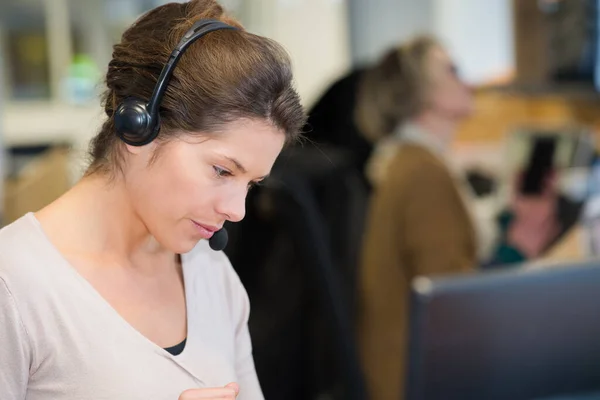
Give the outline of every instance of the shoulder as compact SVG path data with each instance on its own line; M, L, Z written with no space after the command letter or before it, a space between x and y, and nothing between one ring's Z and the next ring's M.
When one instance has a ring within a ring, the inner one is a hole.
M413 193L423 187L427 187L435 191L440 191L452 189L454 185L452 176L447 166L437 157L427 150L419 146L407 144L400 146L391 159L387 168L386 177L383 181L384 185L398 188L401 187L406 187L412 190L402 191L407 194Z
M430 174L434 176L439 176L450 177L449 171L444 162L430 151L421 146L410 144L405 144L400 146L398 151L391 162L391 167L398 170L399 172L412 173L411 176L415 175L415 172L421 172L426 174Z
M19 247L23 247L35 232L36 227L32 220L33 216L31 214L27 214L8 225L1 228L0 231L0 254L3 255L9 254L15 251L15 246Z
M49 242L45 242L45 237L32 214L28 214L0 230L0 284L4 286L2 295L10 300L19 314L19 319L30 336L32 343L36 342L40 332L44 330L44 325L56 315L56 302L64 293L69 293L69 289L64 287L62 278L57 268L53 268L56 256L52 252Z
M44 260L48 260L45 255L46 249L43 245L43 233L40 231L32 214L27 214L12 223L0 229L0 276L8 285L21 283L26 285L33 284L39 274L36 271L36 267Z

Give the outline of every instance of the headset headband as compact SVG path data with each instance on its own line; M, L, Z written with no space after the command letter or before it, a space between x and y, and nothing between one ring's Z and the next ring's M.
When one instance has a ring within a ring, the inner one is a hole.
M153 92L147 105L147 109L152 119L156 121L158 116L158 111L169 81L178 62L186 49L197 40L208 33L218 30L225 29L238 29L220 21L210 19L198 20L183 37L172 52L167 62L163 68L157 82Z

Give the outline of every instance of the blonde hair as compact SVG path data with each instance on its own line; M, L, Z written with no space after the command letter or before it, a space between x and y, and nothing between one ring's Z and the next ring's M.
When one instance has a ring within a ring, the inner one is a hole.
M402 45L387 52L377 64L366 71L359 85L354 113L354 119L357 126L367 140L374 142L392 133L398 124L415 115L422 110L424 101L424 93L427 77L425 73L427 56L432 48L442 47L436 38L426 35L421 35Z

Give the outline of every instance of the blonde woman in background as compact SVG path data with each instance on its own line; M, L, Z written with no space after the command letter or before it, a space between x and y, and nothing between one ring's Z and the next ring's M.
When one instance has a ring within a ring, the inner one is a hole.
M407 332L408 294L411 278L419 274L464 271L475 267L477 250L476 234L459 186L445 160L447 150L459 122L470 114L474 106L471 91L459 78L454 65L447 54L434 38L420 37L388 54L397 70L396 80L389 83L389 91L382 96L372 92L364 96L366 103L357 116L357 121L372 138L387 127L392 115L400 122L394 128L393 136L380 144L368 166L368 174L375 186L368 219L361 262L360 287L359 339L370 398L382 400L403 398ZM386 79L373 74L371 80Z
M404 73L397 62L397 51L393 50L372 65L358 67L332 84L310 110L304 136L320 147L327 146L346 151L351 158L357 172L362 175L367 186L370 187L370 183L365 174L367 164L378 141L394 133L396 127L407 113L406 109L413 109L416 102L413 98L417 90L405 84ZM414 51L421 51L415 46Z
M415 276L443 273L454 273L475 269L483 261L484 253L494 241L494 223L471 214L473 197L459 175L452 171L447 156L459 123L473 112L473 92L459 77L454 63L443 47L433 37L421 36L386 54L381 67L366 74L359 91L356 118L357 125L367 138L378 144L365 168L374 188L368 217L360 268L359 342L370 398L380 400L395 400L404 398L407 349L408 297L410 282ZM518 224L530 227L534 235L516 236L515 248L531 248L531 242L548 242L544 232L537 232L526 219Z

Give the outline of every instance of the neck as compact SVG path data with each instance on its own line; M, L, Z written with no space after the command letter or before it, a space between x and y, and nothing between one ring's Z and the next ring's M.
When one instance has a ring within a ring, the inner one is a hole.
M454 138L457 127L457 123L455 119L448 118L428 111L427 110L414 118L411 122L441 142L444 146L445 149L450 145Z
M60 237L70 238L64 245L76 252L83 252L93 254L101 254L109 257L128 260L135 266L135 261L160 254L167 256L173 256L158 244L136 212L132 204L122 178L109 179L102 175L98 174L85 177L66 194L58 200L39 213L52 226L59 229Z

